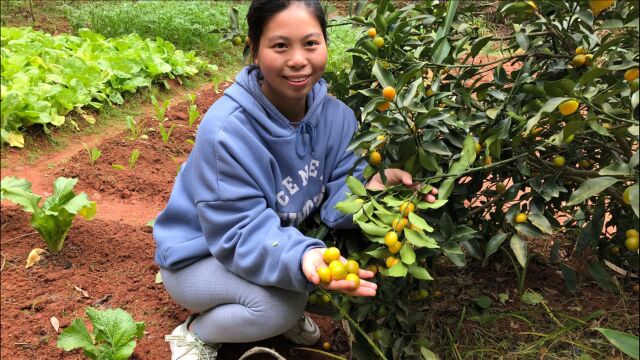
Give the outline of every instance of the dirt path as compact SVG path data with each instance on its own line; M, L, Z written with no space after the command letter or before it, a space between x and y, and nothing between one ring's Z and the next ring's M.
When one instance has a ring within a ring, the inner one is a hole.
M45 197L51 195L55 178L60 176L80 177L76 192L85 191L90 199L98 203L97 219L119 221L134 225L143 225L154 218L163 207L166 197L170 187L163 189L156 188L158 195L156 201L149 201L149 196L133 196L127 185L127 178L136 173L145 178L147 170L140 168L140 162L151 156L157 163L156 170L163 166L163 159L157 153L169 154L170 163L175 164L172 169L177 170L178 162L184 161L189 150L185 145L189 145L186 141L187 137L193 137L192 129L183 129L188 118L188 104L185 100L186 93L193 92L198 96L197 101L198 109L202 116L209 107L221 94L215 94L212 84L207 84L194 91L173 87L172 102L167 111L171 122L178 122L171 143L164 149L158 145L160 136L156 128L148 134L149 140L125 141L129 133L123 122L107 128L100 134L84 135L76 138L64 149L58 151L46 149L46 154L30 164L26 159L28 155L26 150L10 148L2 155L8 166L2 169L2 177L13 176L28 179L32 184L32 191ZM130 170L120 170L126 176L120 176L111 165L116 164L127 166L130 152L134 147L144 148L136 165L140 171ZM142 107L142 113L136 120L155 126L157 122L153 119L154 109L150 103ZM93 166L89 164L89 160L83 142L91 147L95 146L102 151L102 155ZM166 150L172 147L172 143L182 141L178 151ZM89 179L84 175L95 173L97 169L97 178ZM101 190L105 188L112 189L106 193ZM151 170L152 175L158 171ZM220 87L226 88L228 83ZM102 182L110 184L106 187Z

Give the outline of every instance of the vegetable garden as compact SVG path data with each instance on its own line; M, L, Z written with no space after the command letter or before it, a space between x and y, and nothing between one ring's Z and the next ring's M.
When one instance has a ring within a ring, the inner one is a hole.
M347 179L351 192L337 208L354 216L356 230L331 230L312 217L299 230L325 241L362 267L377 271L378 295L374 298L352 298L318 289L309 296L309 308L324 333L321 344L300 349L279 336L254 344L224 344L221 359L236 359L253 347L274 348L286 358L339 359L638 359L639 117L639 4L633 1L585 0L495 1L362 1L328 1L330 57L326 76L331 92L356 112L360 127L350 146L367 164L365 177L395 166L411 173L422 186L416 191L399 186L380 191L366 190L355 178ZM2 292L2 358L35 358L164 359L170 355L163 337L188 315L165 294L153 257L152 221L168 198L175 177L192 146L199 119L226 88L247 55L243 19L247 3L194 1L184 5L173 2L58 2L2 1L3 7L15 16L3 19L1 72L2 166L1 250ZM40 31L48 10L66 33ZM174 6L177 21L167 30L160 20ZM211 23L197 15L190 22L189 13L209 13ZM250 358L274 358L263 353Z

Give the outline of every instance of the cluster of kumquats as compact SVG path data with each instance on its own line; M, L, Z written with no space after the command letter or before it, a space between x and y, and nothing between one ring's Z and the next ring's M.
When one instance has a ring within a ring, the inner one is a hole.
M317 269L317 272L320 278L320 282L323 284L328 284L333 280L345 280L353 282L352 289L357 289L360 285L360 279L358 274L360 269L359 264L354 260L350 259L343 263L340 258L341 258L340 250L334 246L326 249L322 256L326 266L322 266Z
M402 236L403 230L407 227L413 230L421 232L424 230L409 221L409 215L415 211L415 204L410 201L404 201L399 208L399 216L395 219L393 221L391 225L391 230L385 234L384 242L388 250L392 255L386 258L385 262L387 267L390 268L397 264L399 260L395 255L399 253L403 246ZM426 201L432 203L436 201L435 195L439 194L437 188L432 188L426 196Z

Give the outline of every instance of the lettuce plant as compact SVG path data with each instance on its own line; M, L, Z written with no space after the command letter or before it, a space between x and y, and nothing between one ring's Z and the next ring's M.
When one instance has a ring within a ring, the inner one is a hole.
M75 216L79 215L91 221L96 213L96 203L89 200L84 192L76 195L73 188L77 182L76 178L59 177L54 182L54 193L47 198L41 206L39 205L42 197L31 192L31 183L27 180L11 176L3 178L0 182L0 200L6 199L21 206L23 211L33 213L30 222L33 228L40 234L52 253L60 252Z
M67 352L76 349L82 349L85 356L91 359L104 360L122 360L129 359L135 348L137 339L141 339L144 333L145 326L144 322L135 322L129 313L121 309L98 310L87 306L85 311L93 325L93 333L90 333L81 319L75 319L60 335L56 345Z

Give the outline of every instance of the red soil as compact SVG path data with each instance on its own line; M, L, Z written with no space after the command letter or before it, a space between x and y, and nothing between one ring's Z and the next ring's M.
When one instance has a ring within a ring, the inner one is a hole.
M150 111L140 119L156 129L148 133L148 139L129 140L127 131L110 129L101 135L84 137L60 152L50 152L34 164L24 165L25 152L8 149L3 156L10 165L2 170L2 176L17 176L31 180L33 193L47 196L51 194L53 181L58 176L77 177L76 193L83 191L97 203L98 213L93 222L77 217L60 254L45 254L43 260L28 269L24 267L27 256L34 247L47 248L29 224L29 214L23 213L17 206L5 201L1 208L1 228L2 278L1 357L5 359L84 359L79 350L67 353L55 347L58 335L49 321L52 316L60 321L60 331L78 317L89 323L84 312L85 307L122 308L130 312L136 321L145 321L146 334L138 343L132 359L168 359L171 353L164 339L189 313L173 302L161 285L154 282L158 267L153 260L155 247L150 228L144 224L156 217L168 199L178 167L187 157L192 145L187 141L194 138L197 122L191 129L188 125L188 103L183 101L184 96L174 96L180 102L168 110L166 126L176 125L166 145L163 141ZM237 359L247 350L255 346L274 348L287 358L303 357L314 359L304 351L292 356L290 352L294 345L280 336L251 344L227 344L222 347L221 359ZM331 341L337 350L348 351L343 331L330 317L312 315L322 329L324 341ZM209 85L196 91L199 111L202 115L219 96ZM100 148L102 155L94 165L90 165L82 142ZM139 149L140 154L134 169L116 170L111 164L127 165L132 149ZM273 359L270 355L254 355L251 359ZM86 296L74 287L86 291ZM314 347L320 349L321 342Z

